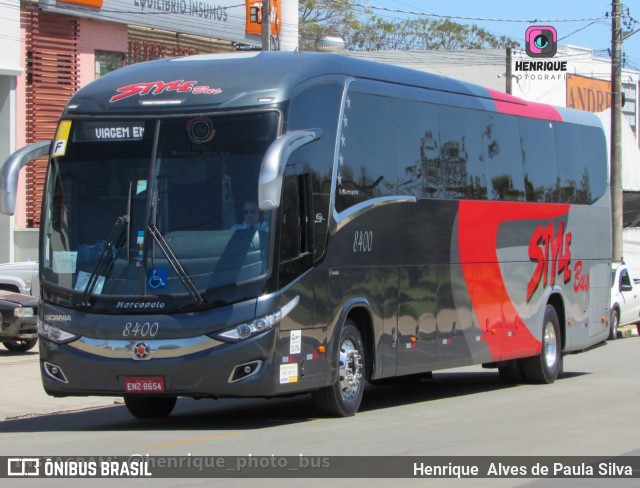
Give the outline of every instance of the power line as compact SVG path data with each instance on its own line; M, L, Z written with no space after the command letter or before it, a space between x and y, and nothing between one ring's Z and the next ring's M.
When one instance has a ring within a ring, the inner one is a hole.
M376 10L407 15L441 18L447 19L464 20L482 22L494 22L517 23L551 23L574 22L589 22L606 19L606 16L588 18L566 19L517 19L495 18L470 17L453 15L441 14L430 12L423 12L400 9L371 5L372 6L356 3L351 4L359 8Z

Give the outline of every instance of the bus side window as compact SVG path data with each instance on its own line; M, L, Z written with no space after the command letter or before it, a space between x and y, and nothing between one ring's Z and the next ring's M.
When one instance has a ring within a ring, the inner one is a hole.
M281 209L280 256L280 285L284 286L310 267L312 262L311 223L309 218L310 212L310 174L294 175L285 176Z
M395 163L394 132L391 98L352 91L348 95L348 102L345 107L345 112L341 123L342 127L335 199L336 210L341 212L357 204L368 200L397 194L397 167Z
M583 150L581 125L567 123L555 123L556 151L558 162L558 183L559 201L563 203L588 203L590 199L589 174Z
M582 126L582 143L583 153L586 163L585 176L588 189L587 201L585 203L592 203L601 197L606 191L608 187L608 178L606 165L601 164L601 161L606 161L607 157L606 150L607 146L604 134L602 130L595 127ZM625 227L629 224L625 223Z
M532 202L558 202L558 169L554 129L554 123L544 120L520 118L519 124L522 147L522 157L525 180L526 200Z
M481 115L480 111L448 106L438 106L439 138L440 149L438 162L441 175L440 178L445 198L458 199L487 199L487 185L482 145L483 138L482 132L486 128L482 126Z

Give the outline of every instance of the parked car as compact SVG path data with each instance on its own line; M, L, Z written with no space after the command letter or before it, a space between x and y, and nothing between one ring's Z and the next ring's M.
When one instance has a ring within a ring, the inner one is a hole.
M16 352L25 352L33 348L37 342L37 315L39 298L28 295L0 289L0 341L9 351Z
M618 327L630 324L636 324L640 333L640 279L634 279L628 267L623 263L613 263L612 270L611 309L609 339L613 340L617 338Z
M0 290L6 290L38 297L39 293L38 261L26 261L24 262L16 262L0 264Z

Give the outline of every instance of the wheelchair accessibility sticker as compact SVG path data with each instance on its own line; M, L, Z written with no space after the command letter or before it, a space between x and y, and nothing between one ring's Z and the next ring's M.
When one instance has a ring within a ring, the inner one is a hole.
M156 269L151 269L147 271L147 285L149 289L162 289L166 288L167 284L167 268L158 268Z

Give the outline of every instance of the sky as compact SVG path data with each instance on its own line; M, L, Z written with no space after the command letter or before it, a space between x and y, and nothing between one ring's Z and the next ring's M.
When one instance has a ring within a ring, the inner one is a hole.
M476 24L495 35L506 35L524 44L525 30L532 25L549 25L555 28L558 34L558 46L571 45L589 48L600 57L609 58L607 49L611 48L611 19L604 16L612 10L612 1L603 0L536 0L528 2L497 0L368 0L367 4L374 9L375 14L388 20L408 17L405 13L382 10L375 7L411 12L428 13L451 17L455 21L464 24ZM626 66L640 70L640 32L623 41L622 51L626 56ZM637 20L632 27L632 32L640 28L640 2L629 2L623 4L623 12L629 7L629 18ZM497 21L481 20L470 20L466 18L483 19L498 19Z

